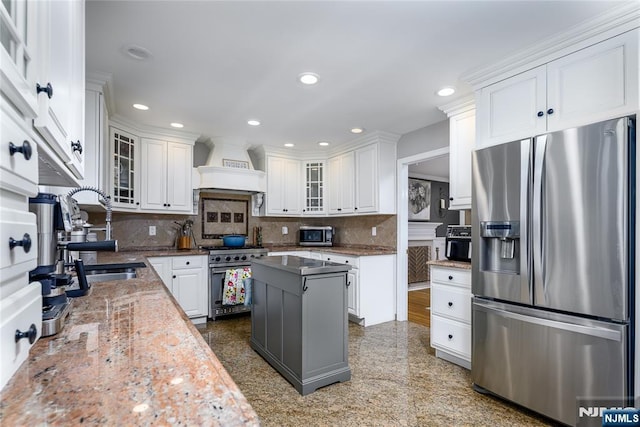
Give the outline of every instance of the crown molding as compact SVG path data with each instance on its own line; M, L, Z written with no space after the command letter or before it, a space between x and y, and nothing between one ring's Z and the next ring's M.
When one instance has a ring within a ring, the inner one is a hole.
M460 78L471 85L475 91L508 77L536 67L576 51L636 28L640 27L640 1L630 1L611 9L594 18L572 27L561 33L551 36L500 61L462 74Z
M475 95L469 95L467 96L450 102L450 103L437 107L442 111L449 117L463 113L475 109Z
M115 113L115 97L113 93L113 76L111 73L90 71L86 73L86 79L87 89L92 89L100 91L103 94L107 111L109 115Z
M137 136L144 138L154 138L169 141L176 141L184 143L188 143L195 145L196 140L200 137L200 134L185 132L140 124L123 117L116 114L109 118L109 125L122 128L127 131L134 133Z

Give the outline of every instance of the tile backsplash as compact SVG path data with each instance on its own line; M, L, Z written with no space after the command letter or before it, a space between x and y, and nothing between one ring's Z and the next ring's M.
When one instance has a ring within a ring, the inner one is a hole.
M253 217L249 212L248 221L249 244L253 239L253 226L262 226L263 243L265 246L276 245L293 245L297 243L300 225L329 225L336 228L335 245L361 245L396 248L396 215L376 215L345 217L301 218L273 217ZM201 200L198 215L147 214L114 212L112 218L113 239L118 240L119 249L171 248L175 247L180 228L178 224L190 218L194 221L193 231L197 245L222 245L221 239L202 239L202 202ZM238 194L216 193L207 193L200 196L239 200L246 200L251 205L250 196ZM99 227L104 225L104 213L89 213L89 222ZM149 236L149 226L156 226L156 236ZM283 227L288 228L288 234L282 235ZM372 236L372 227L376 227L376 236Z

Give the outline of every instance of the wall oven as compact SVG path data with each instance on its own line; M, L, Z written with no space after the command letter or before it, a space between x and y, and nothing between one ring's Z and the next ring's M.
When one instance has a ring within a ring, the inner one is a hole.
M257 247L230 248L217 246L215 247L205 247L201 248L209 251L209 311L208 316L214 320L220 317L238 313L247 312L251 311L251 306L243 304L223 304L223 293L225 289L225 277L228 270L249 267L252 259L259 258L268 255L268 249Z

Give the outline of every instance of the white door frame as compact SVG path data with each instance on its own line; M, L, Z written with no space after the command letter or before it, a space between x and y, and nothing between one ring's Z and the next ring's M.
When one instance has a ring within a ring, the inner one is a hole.
M407 265L408 259L407 255L408 247L408 165L445 156L449 154L449 146L398 159L397 162L397 226L396 289L396 320L400 321L404 321L408 320L408 274Z

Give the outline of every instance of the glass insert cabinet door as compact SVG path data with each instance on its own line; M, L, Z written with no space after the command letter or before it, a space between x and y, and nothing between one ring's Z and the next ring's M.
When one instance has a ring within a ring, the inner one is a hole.
M325 201L324 197L325 183L325 161L308 161L304 163L305 179L306 184L305 189L305 204L304 213L321 213L325 212Z
M111 190L112 203L124 207L136 207L139 205L136 182L138 178L137 173L137 158L138 138L132 135L115 128L111 128L112 155L113 159L112 168L112 192Z

